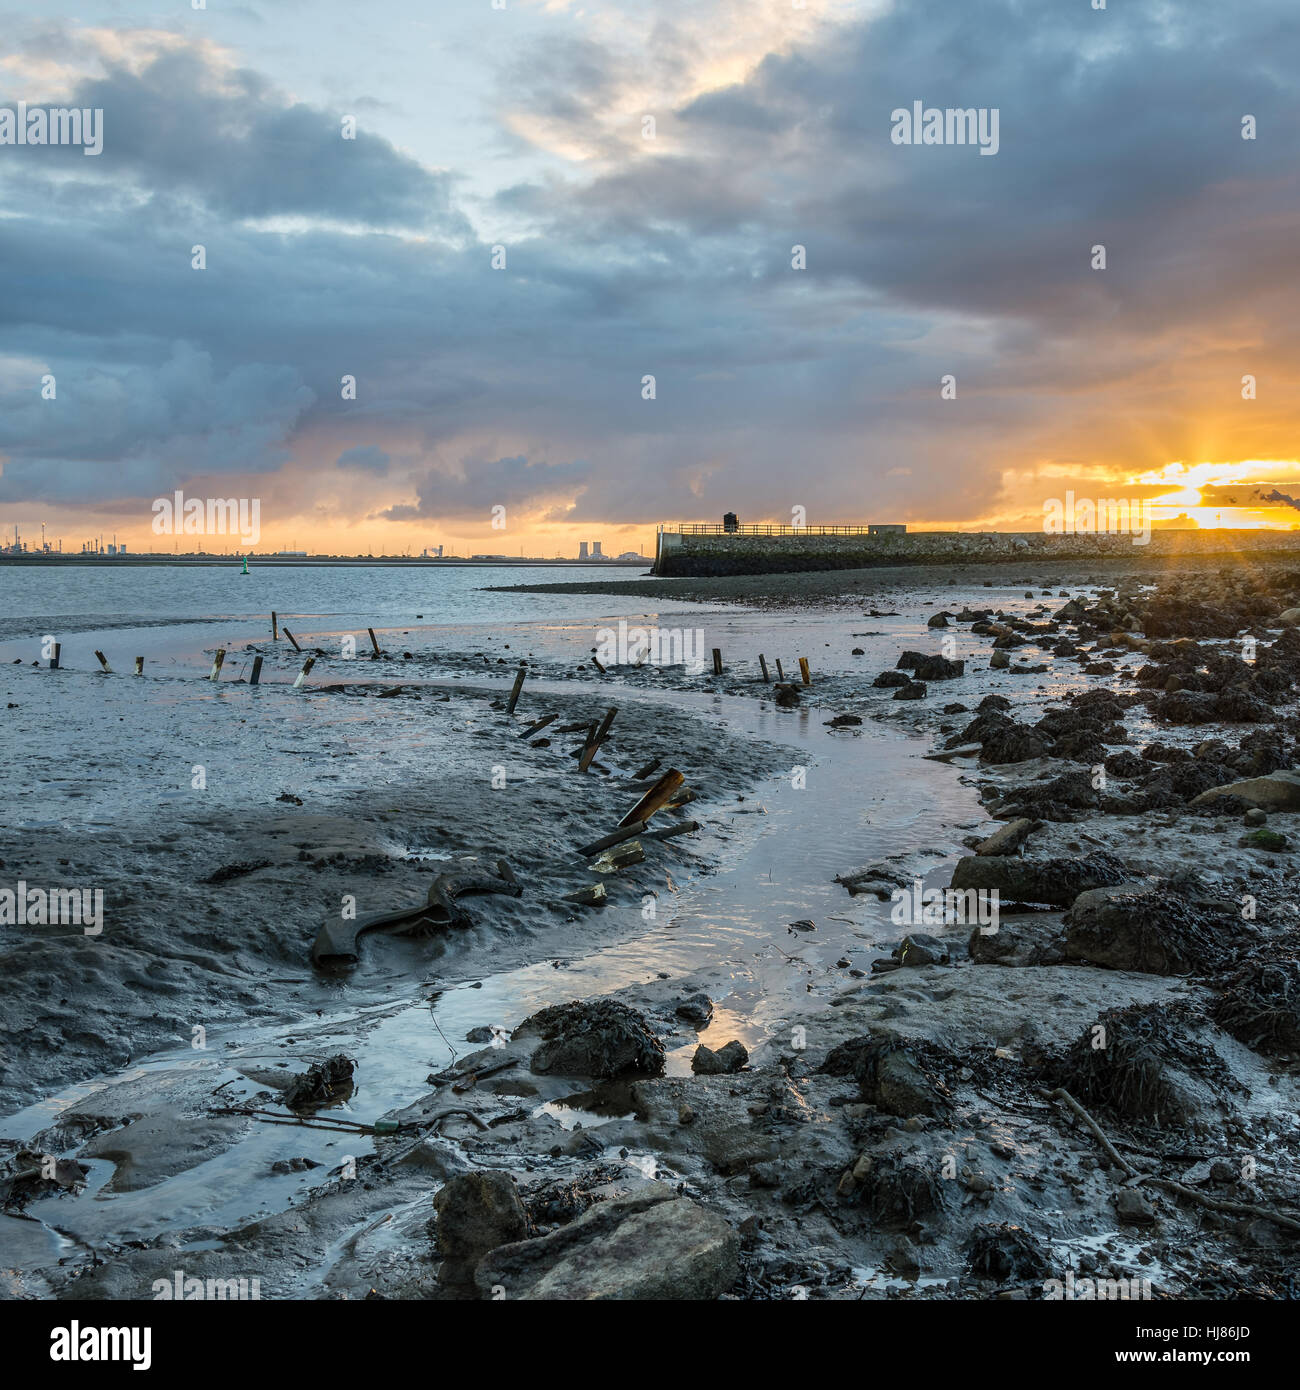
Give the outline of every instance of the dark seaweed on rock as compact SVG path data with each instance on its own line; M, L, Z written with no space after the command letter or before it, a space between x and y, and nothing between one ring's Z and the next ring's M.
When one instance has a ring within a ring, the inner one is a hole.
M1300 962L1295 959L1251 960L1238 968L1221 986L1221 996L1210 1011L1216 1022L1240 1041L1258 1051L1276 1054L1300 1053Z
M605 1079L627 1072L657 1075L664 1071L665 1048L641 1013L613 999L579 1001L547 1007L525 1019L515 1033L537 1033L544 1041L534 1053L531 1064L534 1071Z
M1065 917L1067 955L1072 959L1116 969L1162 975L1200 974L1232 966L1253 935L1234 908L1194 902L1165 887L1167 891L1153 892L1144 888L1097 897L1091 894L1076 901Z
M933 1161L915 1155L885 1155L874 1159L863 1185L866 1203L872 1222L881 1229L905 1230L919 1221L939 1215L945 1207L948 1185L939 1174Z
M973 1276L1001 1282L1007 1281L1042 1280L1050 1274L1051 1266L1046 1249L1040 1241L1029 1232L1014 1224L990 1224L977 1225L967 1246L967 1268Z
M1190 1030L1194 1020L1187 1004L1163 1005L1153 1003L1106 1011L1073 1043L1061 1059L1045 1068L1051 1085L1062 1087L1087 1108L1102 1108L1128 1120L1164 1128L1196 1120L1198 1108L1188 1078L1195 1075L1210 1088L1242 1090L1215 1051L1197 1041Z

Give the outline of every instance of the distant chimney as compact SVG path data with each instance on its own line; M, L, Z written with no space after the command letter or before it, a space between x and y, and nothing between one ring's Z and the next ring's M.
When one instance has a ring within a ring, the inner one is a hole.
M585 560L589 558L588 553L588 543L584 541L580 543L578 559L581 560Z

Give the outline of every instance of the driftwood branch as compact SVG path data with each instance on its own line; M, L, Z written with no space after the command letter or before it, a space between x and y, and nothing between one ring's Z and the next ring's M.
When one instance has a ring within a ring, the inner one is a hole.
M1172 1180L1139 1174L1118 1152L1089 1113L1064 1089L1058 1088L1050 1093L1049 1099L1064 1103L1098 1141L1109 1159L1127 1176L1168 1192L1177 1197L1216 1211L1261 1218L1288 1229L1300 1231L1300 1220L1255 1204L1234 1202L1212 1197Z

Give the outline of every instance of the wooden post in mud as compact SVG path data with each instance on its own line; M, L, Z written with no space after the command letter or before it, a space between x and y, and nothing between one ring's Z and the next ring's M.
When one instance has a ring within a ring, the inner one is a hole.
M96 650L95 654L102 668L105 673L111 673L111 669L107 660L102 651Z
M646 829L647 822L639 821L615 831L579 849L578 854L584 858L591 858L605 850L643 833Z
M379 658L382 654L373 629L368 627L367 631L372 642L373 654L375 658Z
M712 649L713 667L713 672L715 676L721 676L723 673L723 666L721 650L717 648Z
M594 655L591 659L592 663L600 673L604 674L606 669L597 659Z
M784 682L785 678L781 659L778 657L776 660L777 672L779 681Z
M640 781L650 776L661 764L661 759L657 758L653 758L649 763L634 773L634 781Z
M806 687L812 684L809 664L807 659L801 657L799 660L802 682Z
M300 647L290 630L286 627L284 630L285 635L292 644L296 652L302 652Z
M661 841L685 834L694 833L700 829L700 824L692 819L675 825L653 830L648 830L643 832L642 838Z
M308 657L305 662L298 676L293 683L295 689L301 686L304 680L311 670L314 664L315 657Z
M275 610L272 610L271 615L272 634L273 640L278 640L278 634L277 615Z
M60 668L61 643L57 642L53 644L52 651L49 661L49 669L56 670Z
M770 683L770 677L766 661L765 655L760 653L759 660L762 673L762 678L764 683Z
M617 707L611 707L598 727L593 725L591 735L583 751L579 761L579 773L585 773L607 735L610 727L617 713Z
M263 656L257 655L254 660L252 671L250 678L250 685L257 685L260 679L260 675L263 663Z
M210 675L209 680L214 682L218 680L226 654L225 649L218 648L216 652Z
M521 740L528 739L553 722L558 716L555 712L546 716L530 725L521 733L517 737Z
M506 705L506 712L508 716L513 715L522 687L526 673L526 664L521 663L516 673L512 689Z
M135 665L134 674L141 677L143 673L144 659L141 655L135 658Z
M647 821L672 798L684 782L684 775L676 769L669 769L627 814L619 822L619 828L641 821Z

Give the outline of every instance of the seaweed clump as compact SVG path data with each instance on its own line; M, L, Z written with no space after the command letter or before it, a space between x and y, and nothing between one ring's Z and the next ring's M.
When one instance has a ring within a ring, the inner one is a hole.
M1300 962L1295 959L1252 960L1239 967L1223 984L1221 996L1211 1011L1215 1021L1240 1041L1258 1051L1276 1054L1300 1053Z

